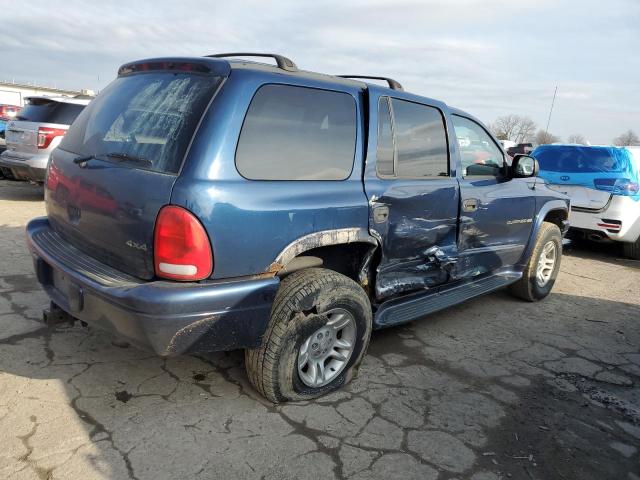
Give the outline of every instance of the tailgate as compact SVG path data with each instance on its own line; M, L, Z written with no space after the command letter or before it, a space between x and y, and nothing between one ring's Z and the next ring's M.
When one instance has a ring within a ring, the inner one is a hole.
M220 76L152 70L156 64L151 64L141 73L120 76L96 97L74 121L59 147L52 151L45 189L45 198L50 224L57 233L77 248L106 264L142 279L154 278L153 239L156 219L161 208L170 203L172 190L200 120L221 81ZM158 64L161 69L166 65Z
M7 150L11 152L12 156L29 158L38 153L37 141L38 139L38 127L42 124L37 122L19 121L9 121L5 131L5 137Z
M156 216L161 207L170 203L171 191L177 177L147 170L139 169L104 161L88 162L83 168L73 162L77 155L56 148L52 154L45 191L45 199L49 220L52 227L66 241L95 258L122 271L140 278L149 279L154 276L153 253L153 235Z
M569 196L571 200L571 205L576 207L597 210L604 208L610 200L611 194L608 192L582 186L573 185L551 184L548 187Z

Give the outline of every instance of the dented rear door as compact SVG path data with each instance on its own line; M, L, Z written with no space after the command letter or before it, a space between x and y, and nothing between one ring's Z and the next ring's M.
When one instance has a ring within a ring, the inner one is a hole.
M435 101L431 104L420 101L376 95L374 88L370 95L370 132L367 164L365 172L365 188L370 208L370 231L381 242L381 255L375 288L376 297L380 300L404 293L434 287L449 281L457 258L456 234L457 230L459 195L458 181L450 174L448 143L442 105Z

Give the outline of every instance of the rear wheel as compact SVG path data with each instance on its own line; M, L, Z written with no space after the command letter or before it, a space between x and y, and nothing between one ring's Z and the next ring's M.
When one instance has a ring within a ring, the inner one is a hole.
M329 270L313 268L291 274L283 280L275 300L269 325L265 334L262 347L245 351L245 362L249 379L256 389L269 400L276 403L314 398L340 388L354 377L368 345L372 327L372 315L370 303L363 289L348 277Z
M511 286L510 290L516 296L528 301L536 301L545 298L550 292L554 284L559 271L562 252L562 236L558 226L548 222L544 222L539 230L531 256L520 280Z
M625 257L631 259L640 260L640 236L635 242L631 243L623 243L623 252Z

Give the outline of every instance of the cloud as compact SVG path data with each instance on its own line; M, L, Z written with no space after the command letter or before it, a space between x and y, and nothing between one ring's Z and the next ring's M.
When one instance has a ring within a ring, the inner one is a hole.
M640 45L640 3L636 0L581 1L553 0L453 0L446 2L431 0L367 0L315 2L286 1L262 2L255 1L209 2L198 0L159 0L152 2L93 2L69 0L52 8L50 1L34 0L21 3L19 8L0 0L4 23L0 33L0 76L73 88L104 88L121 64L134 59L166 55L194 55L237 50L275 51L290 56L302 68L331 73L375 74L396 77L409 91L446 101L489 121L509 112L530 116L540 124L545 123L555 85L560 86L552 125L561 137L578 131L602 143L628 128L640 129L640 117L631 105L640 105L640 93L636 87L640 66L636 60Z

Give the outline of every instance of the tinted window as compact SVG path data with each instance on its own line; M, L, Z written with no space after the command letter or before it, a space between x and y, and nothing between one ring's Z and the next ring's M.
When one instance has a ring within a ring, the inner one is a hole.
M86 108L71 127L61 143L62 149L82 155L103 155L107 153L125 153L131 156L146 158L152 162L151 170L169 173L177 173L196 127L221 78L204 75L162 72L137 74L117 78Z
M497 176L501 174L504 163L504 156L501 150L495 143L488 133L477 123L467 118L453 115L453 122L461 157L463 176L484 176L488 175Z
M349 177L353 164L356 135L356 115L355 100L348 94L308 88L282 85L266 85L260 88L252 100L243 125L236 154L236 164L239 172L246 178L258 180L341 180Z
M406 101L392 99L396 153L396 177L412 177L449 176L447 140L443 117L439 110L435 108Z
M390 111L389 108L388 97L380 97L378 105L378 137L376 161L376 165L377 173L382 176L386 176L393 175L394 171L394 153L392 131Z
M84 109L84 105L54 101L45 99L31 99L28 103L15 118L18 120L47 123L70 125Z

